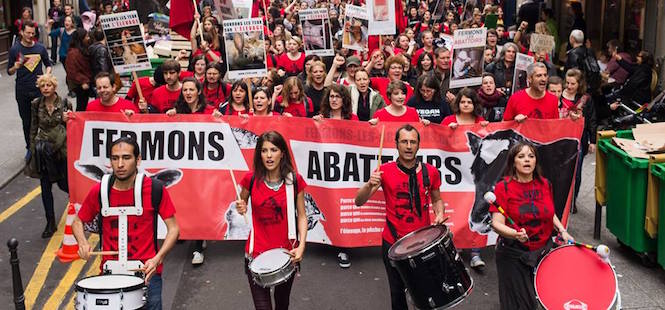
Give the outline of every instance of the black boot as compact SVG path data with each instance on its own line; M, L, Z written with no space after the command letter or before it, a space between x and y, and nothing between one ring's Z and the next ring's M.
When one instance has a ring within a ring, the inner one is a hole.
M57 227L55 223L55 219L47 219L47 223L45 228L41 236L41 237L45 239L50 237L53 236L54 232L57 231Z

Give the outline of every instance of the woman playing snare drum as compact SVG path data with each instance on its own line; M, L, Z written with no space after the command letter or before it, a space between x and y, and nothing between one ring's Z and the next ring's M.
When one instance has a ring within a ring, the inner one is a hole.
M253 163L254 171L247 173L241 182L242 190L240 195L241 199L235 202L238 213L244 215L247 210L247 203L251 191L252 205L252 217L254 240L252 253L250 253L250 238L247 242L245 252L246 257L245 267L254 303L256 309L273 309L270 293L270 288L264 288L254 283L248 268L249 260L255 258L263 252L276 248L283 248L289 251L292 263L297 263L301 261L304 253L307 230L307 224L304 201L304 189L307 185L301 176L294 172L286 142L282 135L275 131L268 131L259 137L256 146ZM295 174L295 181L297 217L297 229L299 242L293 243L288 237L287 208L287 188L286 183L291 183ZM286 282L276 286L274 291L275 309L288 309L290 292L293 282L293 275Z
M500 304L502 309L534 309L538 308L533 281L534 270L540 260L549 250L552 246L552 233L555 228L563 240L569 241L573 240L555 214L555 210L550 182L541 175L537 160L537 153L535 147L529 143L520 142L509 150L505 177L495 185L496 204L489 207L492 214L492 227L501 236L497 242L496 255L496 262L498 274ZM497 206L503 207L506 215L499 211ZM508 217L515 223L510 223Z

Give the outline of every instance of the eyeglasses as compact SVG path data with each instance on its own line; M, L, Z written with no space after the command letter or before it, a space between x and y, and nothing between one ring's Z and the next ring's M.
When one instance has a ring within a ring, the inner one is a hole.
M329 97L329 99L341 99L342 97L342 96L335 94L330 94Z

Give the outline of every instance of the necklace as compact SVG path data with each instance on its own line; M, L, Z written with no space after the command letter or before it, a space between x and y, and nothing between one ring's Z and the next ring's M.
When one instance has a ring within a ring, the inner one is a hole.
M278 191L281 186L282 186L283 182L283 180L280 180L276 182L270 182L265 179L264 178L264 182L267 187L274 191Z

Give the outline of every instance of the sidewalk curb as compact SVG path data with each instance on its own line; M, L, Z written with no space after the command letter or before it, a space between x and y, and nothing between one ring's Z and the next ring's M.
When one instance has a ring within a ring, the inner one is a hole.
M0 190L3 189L12 181L18 176L21 174L25 165L19 169L15 172L11 174L8 178L1 181L0 184Z

